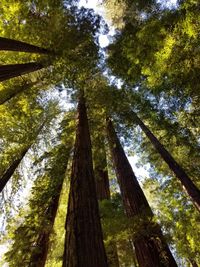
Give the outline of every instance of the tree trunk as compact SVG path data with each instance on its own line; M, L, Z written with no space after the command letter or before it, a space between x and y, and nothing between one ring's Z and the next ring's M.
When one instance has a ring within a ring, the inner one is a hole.
M24 148L20 154L20 156L12 162L12 163L3 174L1 178L0 176L0 192L2 192L2 191L16 170L26 154L31 147L34 141L34 139L28 146ZM44 126L46 122L46 119L40 126L38 130L37 129L36 138Z
M15 87L14 90L11 91L7 93L8 92L0 91L0 105L4 104L14 97L20 93L21 93L26 90L27 90L31 87L35 85L38 81L36 82L26 83L22 85L18 86Z
M0 192L2 192L2 191L16 170L23 159L28 150L29 150L30 146L29 146L25 148L21 153L19 157L12 162L12 163L4 173L0 179Z
M52 52L44 48L39 47L23 42L7 38L1 37L0 38L0 50L11 51L16 51L25 52L34 53L47 54L51 54Z
M36 242L35 248L31 256L30 260L29 267L45 267L45 265L47 258L49 245L50 235L51 235L55 219L57 212L58 209L60 196L65 176L63 174L63 178L59 183L57 189L55 190L55 194L52 198L51 202L46 212L45 216L48 221L48 225L46 229L42 232L39 235ZM66 169L67 167L67 163L69 162L66 162Z
M153 213L139 184L117 136L112 124L111 120L107 119L107 132L112 158L121 192L124 206L126 213L128 217L134 217L135 215L136 223L135 227L136 232L133 236L133 241L138 262L140 267L178 267L165 241L160 228L159 225L153 222Z
M174 173L181 183L183 187L183 188L189 196L198 210L200 211L200 191L195 185L189 177L182 168L175 160L159 141L147 127L140 119L135 113L133 113L135 118L135 120L144 132L151 142L161 156L168 165L169 167Z
M97 196L98 200L102 201L103 200L110 200L110 194L109 179L107 167L107 162L106 155L105 146L103 138L98 138L97 142L95 142L99 144L94 147L94 153L95 173L96 188ZM118 258L116 242L111 240L107 246L106 252L108 260L108 266L111 267L119 267L119 258Z
M70 189L66 222L66 233L63 260L63 267L107 267L107 261L103 242L103 238L99 214L98 204L96 194L94 173L93 172L91 147L91 143L85 101L83 93L80 94L78 106L78 124L76 134L75 146L70 185Z
M108 176L108 171L105 169L96 168L95 170L96 186L97 197L99 201L106 199L110 199L109 181Z
M96 185L97 199L100 200L100 201L105 199L109 200L110 198L109 178L108 177L107 162L106 155L105 146L103 138L102 138L98 136L95 141L94 144L94 154L95 178Z
M1 65L0 68L0 82L3 81L7 80L11 78L19 76L32 72L36 71L45 67L40 63L32 62L30 63L19 64L7 65Z

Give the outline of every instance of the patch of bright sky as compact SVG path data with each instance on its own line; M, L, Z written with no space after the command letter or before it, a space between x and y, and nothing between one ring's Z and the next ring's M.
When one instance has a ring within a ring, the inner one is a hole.
M79 5L80 6L84 6L85 8L89 8L94 9L95 12L100 15L105 19L104 13L104 9L102 5L101 5L99 0L80 0ZM114 32L114 28L109 25L110 30L109 33L110 34L106 35L101 34L99 37L99 43L102 48L106 47L109 43L109 37L108 35L113 35L115 31ZM106 22L108 23L107 20Z
M164 0L158 0L158 4L159 3L164 7L173 8L177 6L177 0L168 0L162 1Z

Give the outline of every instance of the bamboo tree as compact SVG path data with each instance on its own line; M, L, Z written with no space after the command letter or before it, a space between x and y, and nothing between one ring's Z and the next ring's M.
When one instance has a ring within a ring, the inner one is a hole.
M79 267L83 266L92 267L96 266L101 267L106 267L107 263L105 251L103 243L103 239L99 215L98 205L95 187L95 180L93 171L92 160L91 145L89 129L86 108L85 103L85 99L82 91L79 96L78 111L78 122L76 134L72 172L70 184L70 189L66 222L66 233L63 260L63 267Z
M138 232L133 238L134 245L137 258L139 266L153 267L162 267L166 266L173 267L178 267L165 241L160 228L159 225L153 222L153 215L152 211L142 190L138 182L117 136L110 119L107 119L107 134L111 152L112 158L121 192L124 206L126 213L127 217L138 217L140 224L140 228Z
M11 51L15 51L26 52L33 53L48 54L52 53L52 52L44 48L43 48L36 46L20 41L7 38L4 37L0 37L0 50Z
M174 173L181 183L184 189L193 202L196 208L200 211L200 192L199 190L195 185L190 178L183 169L175 160L171 155L159 141L148 128L142 121L135 113L133 113L134 117L135 120L144 132L151 142L161 156L168 165L169 167Z
M39 70L45 67L44 66L42 63L32 62L30 63L19 64L5 65L1 65L0 68L0 82L3 81L7 80L11 78L19 76L32 72Z

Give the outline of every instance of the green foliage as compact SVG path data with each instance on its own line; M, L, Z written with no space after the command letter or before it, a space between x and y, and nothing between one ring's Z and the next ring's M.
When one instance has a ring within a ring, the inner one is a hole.
M151 203L156 213L159 220L163 226L166 233L168 233L168 241L174 246L179 257L185 259L186 261L191 258L195 260L199 265L200 257L199 250L198 241L200 237L199 235L200 231L199 226L197 223L199 219L199 215L190 202L189 203L184 194L180 193L176 186L174 186L175 181L173 179L173 185L169 180L163 179L158 182L154 179L146 179L144 183L144 187L145 191L151 196Z
M158 219L161 223L168 240L174 248L178 258L183 258L185 263L193 257L200 265L198 222L198 215L182 191L181 187L146 137L137 126L133 111L137 114L173 156L183 167L197 185L200 172L199 143L200 134L199 121L199 88L199 25L200 21L199 4L197 0L178 1L176 8L170 9L162 6L153 0L144 1L140 0L134 1L108 0L102 1L109 19L117 30L112 42L107 49L108 55L105 62L98 43L98 33L105 33L106 27L101 17L89 9L76 7L78 1L44 0L46 1L18 0L2 0L0 6L0 36L18 40L49 49L52 53L48 55L21 52L1 51L1 65L33 62L44 62L46 67L42 70L3 82L0 86L0 96L2 105L0 105L0 148L1 156L0 175L5 171L27 145L32 146L31 152L36 151L37 157L32 155L34 162L29 171L36 171L37 178L34 183L28 205L21 210L12 223L9 218L10 226L8 240L12 244L5 257L11 266L28 266L32 253L38 250L34 247L41 232L52 232L52 225L46 213L54 195L59 194L58 190L64 179L67 161L70 155L75 136L75 115L73 111L67 112L62 121L63 113L56 103L51 103L47 96L53 86L66 91L71 102L76 103L80 89L85 91L93 148L95 166L105 166L104 130L106 116L111 116L118 125L117 131L130 154L139 154L139 165L150 163L149 178L144 181L144 188ZM116 192L118 188L116 181L111 179L112 200L105 200L100 203L101 216L105 243L108 250L111 241L116 241L121 266L136 266L131 240L140 235L148 235L148 229L143 227L146 216L127 219L124 213L120 194ZM64 240L64 219L66 211L66 197L68 188L64 189L51 240L47 266L61 266ZM13 195L22 189L20 180L24 180L22 173L18 168L12 179ZM46 125L38 138L38 129L45 120ZM56 127L62 119L60 128ZM109 167L113 177L113 168ZM4 211L9 208L5 204ZM9 195L11 203L13 198ZM120 89L116 84L121 84Z
M47 157L43 175L38 176L36 180L32 189L32 193L31 198L29 201L29 210L25 212L29 214L25 216L25 219L21 222L16 222L15 225L20 224L15 231L12 237L14 241L10 250L6 254L6 259L9 263L10 266L21 266L21 264L28 266L32 253L37 253L37 246L35 247L36 242L39 235L44 232L51 232L52 227L52 223L50 218L48 218L48 210L55 196L60 194L60 186L62 185L65 174L66 169L66 165L69 157L71 144L60 144L55 147L46 155ZM20 237L23 236L23 239Z

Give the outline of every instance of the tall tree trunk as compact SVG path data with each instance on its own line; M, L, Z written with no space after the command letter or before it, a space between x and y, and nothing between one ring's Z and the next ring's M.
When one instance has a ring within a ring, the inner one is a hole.
M32 141L32 142L28 144L29 145L25 147L20 154L17 159L15 159L3 174L1 178L0 176L0 192L2 192L2 191L16 170L26 154L31 147L35 140ZM36 138L44 126L46 122L46 119L40 126L37 131L36 134Z
M116 133L113 127L111 120L107 119L107 132L112 158L121 192L124 206L126 213L128 217L135 217L137 221L137 227L139 226L137 233L133 237L133 241L138 262L140 267L178 267L165 241L160 228L159 225L153 222L153 215L152 211L140 186L137 180L129 162L121 145Z
M23 159L25 155L29 149L31 145L27 147L21 152L19 157L13 161L11 165L8 168L3 174L1 178L0 179L0 192L2 192L2 191L16 170Z
M106 169L96 168L95 170L96 186L97 196L98 200L110 199L109 181L108 176L108 171Z
M51 54L52 52L44 48L39 47L23 42L7 38L1 37L0 38L0 50L11 51L16 51L27 52L34 53L47 54Z
M63 267L107 267L107 261L103 242L103 238L99 214L98 204L96 194L94 173L93 172L91 147L91 143L85 101L83 94L83 92L80 93L78 107L78 121L74 154L70 185L70 189L66 222L66 233L63 260Z
M40 63L35 62L31 62L31 63L18 64L6 65L1 65L0 68L0 81L4 81L14 77L20 76L28 73L33 72L40 69L44 68L44 66Z
M144 132L151 142L161 156L168 165L169 167L174 173L181 183L183 187L183 188L190 197L197 209L200 211L200 191L195 185L189 177L182 168L175 160L171 155L159 141L147 127L135 113L133 113L135 120Z
M20 93L21 93L26 90L28 90L28 89L36 84L37 84L38 81L34 82L26 83L25 84L18 86L14 87L14 90L11 91L7 93L8 92L0 91L0 105L4 104L14 97Z
M95 141L94 144L94 155L93 153L94 159L94 163L95 169L94 167L95 173L95 179L96 185L97 199L101 201L102 200L106 199L109 200L110 198L109 178L108 176L107 163L106 155L105 146L103 138L102 138L98 136Z
M45 214L45 217L48 221L48 225L46 229L42 232L39 235L36 242L35 248L31 256L30 260L29 267L44 267L47 259L49 245L50 235L51 235L56 216L59 204L59 201L62 189L63 183L65 176L64 174L63 177L61 181L59 181L59 183L51 200L51 202ZM66 169L67 167L68 159L66 163Z
M105 146L103 138L97 138L100 139L96 142L99 144L94 147L94 153L95 173L96 188L97 196L98 200L102 201L103 200L110 200L110 194L109 179L107 167L107 162L106 155ZM116 242L114 241L110 241L108 245L106 250L108 261L108 266L111 267L119 267L119 258L118 258Z

